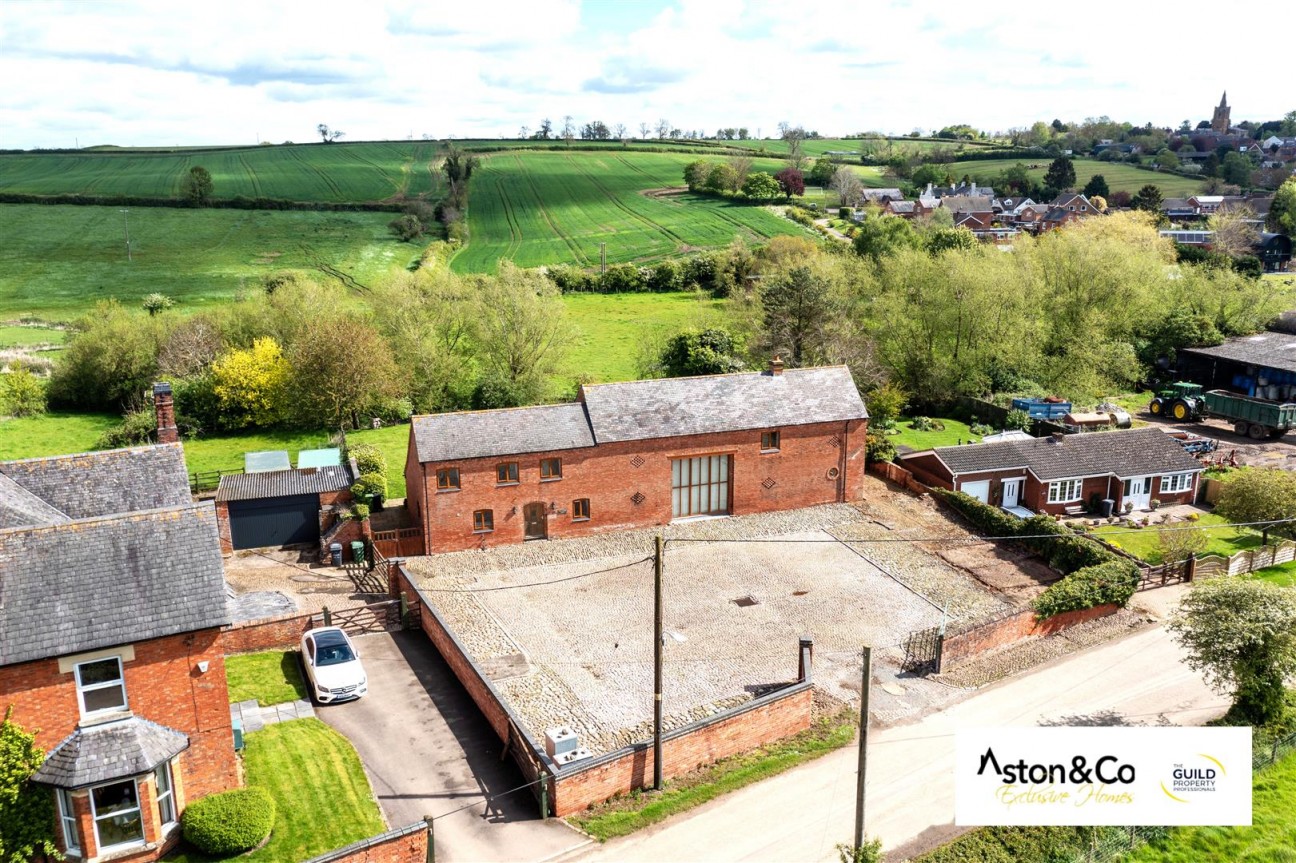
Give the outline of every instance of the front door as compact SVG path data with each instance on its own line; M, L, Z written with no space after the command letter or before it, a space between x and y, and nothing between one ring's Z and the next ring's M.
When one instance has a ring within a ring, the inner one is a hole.
M1019 502L1022 480L1018 479L1012 480L1004 480L1002 486L1003 492L1002 505L1005 509L1017 506Z
M525 540L547 539L547 520L545 504L541 502L528 503L524 508Z
M1133 504L1133 510L1139 510L1148 509L1150 502L1151 477L1145 476L1143 477L1134 477L1124 480L1123 487L1123 504Z

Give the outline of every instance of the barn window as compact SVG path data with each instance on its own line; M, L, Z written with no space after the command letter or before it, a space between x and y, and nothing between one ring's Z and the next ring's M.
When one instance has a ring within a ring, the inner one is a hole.
M460 489L459 468L445 468L437 470L437 487L438 491L451 490L456 490Z
M562 479L562 467L560 458L541 459L540 466L541 481Z
M702 515L728 514L729 510L730 474L730 456L720 455L672 460L672 518L679 518Z
M761 448L762 452L776 452L780 450L780 441L781 439L779 431L762 432L761 439Z
M519 482L519 466L517 462L510 462L497 464L497 484L503 485L508 484L515 484Z
M572 506L572 517L574 521L590 520L590 502L588 498L574 500Z
M493 531L493 510L478 510L473 513L473 530L478 533L489 532Z

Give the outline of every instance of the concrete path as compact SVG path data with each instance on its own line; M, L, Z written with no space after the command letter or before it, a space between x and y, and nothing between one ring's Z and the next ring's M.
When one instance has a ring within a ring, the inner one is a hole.
M561 855L590 841L559 820L541 821L536 800L529 789L506 793L526 783L511 759L501 761L502 745L428 639L420 631L366 635L355 639L369 682L369 695L356 701L318 707L318 717L348 737L359 753L388 824L396 828L433 815L437 861L538 861Z
M314 717L316 714L310 701L300 700L264 707L259 706L256 699L231 703L230 708L231 718L240 722L245 733L261 730L264 726L290 720Z
M875 731L870 735L867 830L901 859L959 833L953 825L954 728L980 726L1201 724L1226 710L1228 701L1205 687L1199 676L1181 663L1179 648L1160 625L1118 642L1110 642L994 685L945 710L911 724ZM836 861L835 844L852 840L857 750L852 746L775 778L741 790L649 830L564 857L569 860L664 861Z

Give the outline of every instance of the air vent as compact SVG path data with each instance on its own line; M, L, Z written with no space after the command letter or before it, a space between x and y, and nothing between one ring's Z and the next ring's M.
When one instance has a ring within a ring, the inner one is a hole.
M731 600L736 606L743 608L754 606L760 604L760 601L749 595Z

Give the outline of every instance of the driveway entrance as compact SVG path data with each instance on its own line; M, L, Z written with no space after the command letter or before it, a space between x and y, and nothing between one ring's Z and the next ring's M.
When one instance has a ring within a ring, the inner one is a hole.
M506 795L526 782L511 759L501 760L502 745L451 671L422 632L403 631L362 636L355 640L369 680L369 695L358 701L321 707L316 715L346 736L357 749L386 818L393 828L436 815L434 834L437 861L541 861L588 843L587 838L557 820L540 820L536 799L528 788Z

